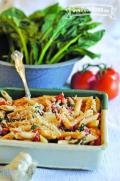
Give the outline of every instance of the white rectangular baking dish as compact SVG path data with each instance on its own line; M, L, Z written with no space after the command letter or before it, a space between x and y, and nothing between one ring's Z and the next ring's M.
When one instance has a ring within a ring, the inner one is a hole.
M50 95L49 94L53 95L57 94L63 91L65 95L69 95L75 96L76 94L79 96L91 96L91 95L100 97L100 98L102 102L101 125L102 135L101 134L102 139L102 143L100 146L80 145L62 145L51 143L47 144L32 142L23 141L7 140L0 140L0 163L9 163L18 153L22 151L27 152L32 156L34 160L38 162L38 166L43 167L51 168L70 169L79 169L92 170L98 168L102 160L102 157L107 146L107 129L106 124L107 102L107 95L101 92L91 91L85 91L63 90L42 90L38 89L40 90L31 90L32 96L37 95L35 96L46 94ZM12 95L15 95L17 92L17 97L19 97L23 96L24 92L22 89L17 89L7 88L3 90L5 90L10 93L12 92Z

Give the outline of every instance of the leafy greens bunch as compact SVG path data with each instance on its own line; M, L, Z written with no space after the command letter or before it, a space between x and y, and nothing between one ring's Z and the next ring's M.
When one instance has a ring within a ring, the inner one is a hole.
M30 15L31 16L27 16L20 10L15 8L11 8L5 11L0 14L0 42L2 35L6 37L9 46L8 53L9 55L16 49L20 50L24 55L24 64L52 64L69 60L69 59L79 57L86 55L91 58L95 58L99 56L99 55L92 52L87 49L94 45L99 41L100 41L103 36L105 31L101 30L94 32L92 30L101 24L97 22L93 22L90 14L86 15L78 16L72 16L67 17L67 12L63 9L57 4L53 5L48 7L42 10L37 11ZM6 56L2 54L2 59Z

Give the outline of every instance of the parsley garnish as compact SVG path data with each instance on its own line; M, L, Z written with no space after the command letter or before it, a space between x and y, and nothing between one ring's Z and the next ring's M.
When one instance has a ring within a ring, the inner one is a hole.
M82 123L79 129L79 131L84 131L84 129L85 125Z
M31 127L32 131L33 130L39 127L39 126L33 124Z

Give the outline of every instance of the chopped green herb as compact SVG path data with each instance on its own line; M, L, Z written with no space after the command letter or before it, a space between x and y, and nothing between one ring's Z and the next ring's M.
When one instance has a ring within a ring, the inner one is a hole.
M41 114L43 113L42 108L40 105L35 105L35 112Z
M73 104L69 102L68 103L68 107L74 107L75 104Z
M84 129L85 125L82 123L79 129L79 131L84 131Z
M32 131L33 130L39 127L39 126L33 124L31 127Z
M0 118L0 122L2 122L4 119L5 118Z

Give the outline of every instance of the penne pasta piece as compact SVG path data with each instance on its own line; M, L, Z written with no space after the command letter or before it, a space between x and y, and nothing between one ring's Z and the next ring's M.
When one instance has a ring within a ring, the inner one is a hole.
M91 108L94 112L97 112L96 106L96 102L95 99L92 99L92 103Z
M39 104L41 104L45 107L47 107L51 106L51 101L52 97L50 96L40 96L42 97L32 98L32 100L33 100Z
M27 131L25 132L31 131L31 125L26 125L26 123L23 127L23 125L18 127L23 131Z
M47 122L46 119L41 117L41 120L39 117L38 120L40 127L44 127L49 130L55 132L56 134L60 134L60 130L57 128L58 127L52 124Z
M7 101L12 104L13 99L12 98L7 92L2 90L1 93L1 94L6 100Z
M62 117L62 122L65 127L65 128L70 130L73 129L74 126L80 123L80 122L84 117L84 115L81 111L81 114L74 120L73 118L73 121L69 121L68 117L69 118L70 117L66 116Z
M100 112L101 106L101 102L99 98L97 97L95 98L96 104L96 108L97 112Z
M20 131L18 130L13 130L12 132L15 138L19 140L33 140L35 136L35 133L31 132Z
M29 120L33 118L34 116L34 118L37 117L38 112L39 114L38 110L35 110L37 109L33 106L23 106L25 107L21 106L18 108L16 108L14 112L8 114L7 116L9 119L13 119L16 120L14 119L19 120L28 119Z
M22 127L26 127L26 129L29 125L31 128L32 122L31 121L25 120L20 121L14 120L15 121L5 122L6 126L6 127L15 128ZM2 122L3 124L3 121Z
M69 97L67 97L67 99L70 105L74 106L75 102L74 102L73 98Z
M72 125L68 118L66 116L62 116L61 120L62 118L62 122L65 128L68 129L72 129L73 126Z
M99 126L99 120L94 120L90 122L87 124L87 126L88 128L97 127Z
M72 123L74 121L74 117L68 114L66 116L68 120Z
M92 121L95 120L97 120L99 116L99 113L98 113L94 115L83 119L80 123L80 127L82 124L86 125Z
M4 110L0 110L0 119L4 119L5 115L5 111Z
M42 118L40 118L36 120L38 123L40 128L39 131L40 135L41 135L48 139L55 139L61 135L61 133L59 129L54 125L50 123L48 123L45 119L41 117Z
M93 116L94 113L92 109L88 109L90 110L87 110L84 114L85 117Z
M80 132L80 131L71 132L73 131L69 132L65 132L61 133L60 139L61 137L64 138L69 136L74 139L81 139L82 138L87 134L83 131Z
M95 136L100 137L101 135L100 129L93 127L95 128L89 128L91 134Z
M47 139L55 139L61 136L61 133L59 133L51 131L48 129L44 127L41 127L39 131L40 135L41 135Z
M62 107L60 111L60 114L65 115L69 115L69 111L68 110L66 107Z
M3 103L3 105L7 104L7 101L2 97L0 97L0 105L2 105Z
M80 114L81 110L82 102L82 98L77 98L75 101L74 113L72 113L76 116L78 116Z
M12 111L16 110L15 109L15 106L5 105L1 105L0 108L0 110L3 110L7 112Z
M44 114L44 118L47 119L45 120L52 124L56 126L60 126L61 122L60 120L56 118L56 115L51 112L47 112Z
M72 127L80 123L84 118L84 114L81 112L80 114L71 124Z
M92 103L93 97L89 97L86 101L85 103L84 112L85 112L90 109L91 109L92 105Z
M91 134L89 134L83 138L84 139L80 141L80 144L86 144L97 139L98 139L98 137Z
M24 105L29 106L31 105L31 106L37 103L32 99L26 98L28 97L24 97L13 101L13 105L18 106L16 107L22 106L26 106Z
M3 139L8 140L13 140L15 138L13 133L11 132L1 137L0 140L5 140Z

